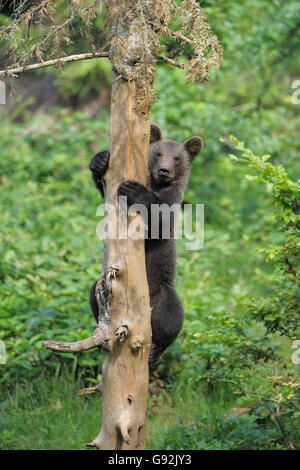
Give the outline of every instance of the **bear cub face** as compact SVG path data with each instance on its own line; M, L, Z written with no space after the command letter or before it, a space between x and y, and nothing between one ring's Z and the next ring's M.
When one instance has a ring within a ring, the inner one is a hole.
M148 176L151 186L159 188L163 187L167 187L180 180L186 180L189 174L191 162L201 150L203 146L203 140L199 137L192 137L182 144L178 142L169 140L163 140L159 127L155 125L151 125L150 144L148 167Z

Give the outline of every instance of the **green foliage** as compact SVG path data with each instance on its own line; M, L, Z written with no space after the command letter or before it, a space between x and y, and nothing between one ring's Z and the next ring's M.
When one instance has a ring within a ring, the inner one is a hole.
M102 243L96 240L95 230L97 221L95 215L99 199L91 181L88 166L90 156L98 147L99 134L106 141L107 121L95 122L79 112L68 116L62 111L58 111L57 120L53 122L49 118L39 117L21 126L10 124L8 120L2 120L2 142L0 164L2 194L1 203L1 228L0 295L1 299L0 338L5 342L7 349L7 364L1 366L0 382L7 385L12 377L38 376L45 367L58 372L62 361L75 368L80 366L100 370L99 354L83 354L79 356L59 356L43 349L42 342L44 338L71 339L81 339L90 334L94 325L88 303L89 290L92 282L99 275L102 249Z
M211 426L211 420L204 419L199 415L197 423L186 426L180 420L176 426L162 433L163 439L163 443L162 448L169 450L177 449L212 450L251 450L272 449L276 440L276 432L272 426L260 426L256 421L257 416L250 416L246 415L240 417L230 416L218 418ZM282 447L278 444L278 448Z
M15 385L11 393L1 394L0 415L0 449L28 449L32 450L43 449L75 449L86 450L84 442L89 442L91 435L96 435L99 429L99 423L95 418L99 419L101 415L101 407L97 396L93 399L75 395L77 390L81 387L79 380L74 380L74 376L64 371L64 375L59 379L42 374L39 379L24 383L22 381ZM68 432L66 433L66 422L68 427Z
M230 155L232 159L246 164L258 174L246 175L247 180L263 182L271 196L270 205L273 227L283 236L280 245L268 247L263 250L267 256L267 261L272 261L277 274L273 288L274 294L266 299L260 299L252 308L258 319L263 322L268 332L279 332L294 340L300 333L300 326L299 322L300 306L299 272L300 264L300 179L297 183L289 179L283 164L275 166L269 162L270 155L257 156L250 150L245 147L243 143L231 136L231 141L236 145L236 149L242 153L241 157Z
M188 87L183 72L165 64L158 66L155 84L157 100L152 109L152 121L160 125L166 138L183 141L193 135L204 137L204 149L194 162L190 181L185 197L187 203L205 203L205 241L202 251L185 251L185 240L178 241L177 289L185 307L185 323L179 338L164 355L157 371L165 384L165 392L148 400L148 448L177 449L283 449L300 446L297 425L299 418L299 368L296 341L299 337L299 183L295 177L299 172L299 106L292 103L293 81L299 78L299 34L299 3L293 0L254 0L219 2L204 0L202 4L224 48L224 64L208 83ZM91 351L75 356L51 353L42 349L42 339L49 338L68 340L85 338L94 326L88 303L89 288L101 269L102 242L96 239L96 208L100 201L91 181L88 164L93 153L107 147L108 126L107 109L92 110L93 116L54 109L46 115L31 116L25 105L12 111L2 110L1 119L0 182L1 191L0 338L7 346L7 365L1 365L0 381L5 393L1 407L0 422L3 448L79 448L98 431L99 400L87 397L74 400L73 376L84 379L77 388L100 379L101 355ZM59 87L64 97L92 96L109 82L108 72L102 60L69 65L59 76ZM87 48L86 40L74 31L72 53L78 46L82 52ZM66 422L70 423L69 439L62 442L56 435L66 435ZM230 134L238 135L255 150L251 151ZM32 384L42 376L40 387ZM54 376L52 385L45 371ZM177 45L170 42L168 53Z
M90 99L100 94L102 88L111 85L111 66L108 59L104 59L100 61L96 59L83 61L71 64L62 72L56 72L57 76L56 84L58 85L61 95L65 98L78 101L83 98L88 98Z
M193 356L189 358L190 368L182 372L184 377L191 383L206 381L210 387L227 383L238 398L236 403L242 406L256 402L269 412L268 420L274 420L281 430L284 439L290 448L295 448L295 444L284 430L286 424L290 429L290 433L296 436L296 424L299 417L298 403L300 394L300 383L298 377L299 365L292 362L292 344L289 340L299 338L299 215L300 185L288 178L284 165L275 166L269 162L270 155L256 156L233 136L230 141L235 144L236 150L242 152L241 156L229 155L233 161L246 163L256 173L245 176L248 181L259 181L264 183L268 191L265 196L270 210L273 228L279 231L281 244L260 250L266 253L268 261L272 260L275 269L272 283L269 287L269 296L252 300L244 298L242 310L234 315L232 310L228 310L220 305L206 317L206 322L196 320L190 323L187 344L193 344ZM270 214L267 213L267 223L270 224ZM262 219L265 212L261 212Z

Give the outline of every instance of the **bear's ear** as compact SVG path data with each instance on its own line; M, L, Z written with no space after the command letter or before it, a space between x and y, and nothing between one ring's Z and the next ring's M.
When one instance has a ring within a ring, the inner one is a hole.
M162 134L160 129L157 125L153 124L150 127L150 144L154 143L162 139Z
M195 158L202 149L203 145L203 141L200 137L196 136L192 137L186 141L183 144L190 157L191 161Z

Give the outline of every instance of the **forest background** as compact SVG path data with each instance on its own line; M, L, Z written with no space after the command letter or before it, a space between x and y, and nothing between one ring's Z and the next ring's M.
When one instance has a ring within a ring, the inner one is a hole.
M300 65L299 46L300 4L292 0L203 0L201 4L224 50L224 61L208 82L188 86L182 71L164 64L158 65L155 82L156 102L152 107L151 120L162 128L165 137L183 142L192 135L203 136L204 149L194 162L185 202L205 204L205 238L203 250L185 251L185 240L178 241L177 288L185 308L185 323L180 336L164 355L157 370L152 372L147 417L147 449L291 449L299 447L299 375L300 353L299 328L299 219L300 193L299 189ZM90 286L100 273L103 244L96 236L96 209L100 202L87 165L95 153L108 147L111 71L108 59L94 59L70 64L63 71L53 68L31 73L7 83L7 104L0 106L1 130L0 161L0 338L6 349L5 363L0 364L0 448L5 449L83 449L90 436L98 432L101 409L100 396L76 396L76 390L101 380L101 356L98 351L69 355L58 355L42 348L44 338L62 340L82 339L90 335L94 325L88 302ZM89 45L75 26L70 51L85 52ZM12 12L7 6L2 8L0 24L10 24ZM96 18L92 27L101 30L101 18Z

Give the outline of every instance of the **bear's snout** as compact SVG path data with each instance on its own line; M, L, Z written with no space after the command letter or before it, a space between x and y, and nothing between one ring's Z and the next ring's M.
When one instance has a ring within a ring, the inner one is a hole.
M169 176L169 174L170 172L168 167L167 166L164 166L160 167L159 171L159 175L162 176Z

